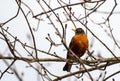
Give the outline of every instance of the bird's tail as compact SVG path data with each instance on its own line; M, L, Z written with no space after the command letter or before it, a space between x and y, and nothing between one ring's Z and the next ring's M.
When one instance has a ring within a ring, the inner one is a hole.
M65 71L70 72L72 65L72 63L66 63L63 69L63 71Z

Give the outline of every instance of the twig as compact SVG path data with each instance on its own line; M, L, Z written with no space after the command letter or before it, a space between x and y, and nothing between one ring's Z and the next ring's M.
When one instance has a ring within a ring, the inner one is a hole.
M70 4L64 5L66 6L61 6L51 10L43 12L34 16L35 18L42 15L46 14L59 9L72 6L83 4L88 2L89 3L94 3L104 1L106 0L99 0L101 1L97 0L95 1L88 1L76 3Z
M24 16L24 18L25 18L29 28L30 32L31 33L34 46L35 54L36 54L36 58L38 58L38 56L36 44L35 38L31 27L29 22L23 10L19 4L18 5Z
M85 69L80 69L82 70L74 72L61 76L60 76L52 81L57 81L67 77L73 76L73 75L81 73L85 73L86 71ZM95 67L87 69L87 71L89 71L90 72L94 70L97 70L106 66L106 64L103 64L97 67L98 68ZM110 62L108 66L112 65L113 64L115 64L111 62L111 63Z
M105 78L103 81L105 81L115 75L119 73L120 73L120 71L118 71L114 73Z
M6 73L9 68L11 68L11 67L15 62L17 60L14 60L4 71L4 73L3 71L0 77L0 80L5 73Z

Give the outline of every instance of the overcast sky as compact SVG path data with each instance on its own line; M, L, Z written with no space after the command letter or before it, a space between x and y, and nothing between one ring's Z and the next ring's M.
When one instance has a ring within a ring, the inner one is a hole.
M41 22L40 23L38 31L34 32L35 37L37 45L37 48L43 50L48 50L50 45L50 43L44 38L48 36L47 35L49 32L53 40L57 43L58 43L61 41L59 37L56 36L55 32L56 32L52 26L52 25L47 24L49 23L49 20L44 18L46 17L44 16L41 17L46 20L43 21ZM18 16L13 20L5 25L4 27L9 27L9 32L21 40L21 41L30 45L32 45L32 41L28 40L28 37L26 36L30 35L30 31L29 30L26 22L24 17L22 13L20 12ZM120 50L117 48L114 49L114 44L113 40L109 37L108 36L105 31L109 32L109 29L104 25L101 27L94 24L90 21L88 24L88 26L92 31L95 35L96 35L112 50L114 50L114 54L115 52L116 56L120 56ZM0 3L0 23L4 23L5 22L16 14L17 12L18 7L15 1L13 0L1 0ZM110 18L110 24L113 30L112 29L113 35L114 35L116 40L120 41L120 1L118 0L117 1L118 4L115 10L113 15ZM114 5L114 0L107 0L103 5L103 6L99 8L99 12L106 12L104 13L94 13L89 17L97 23L103 22L102 21L109 15L106 13L110 12ZM27 68L25 67L29 65L28 64L22 61L17 61L15 64L16 67L19 73L25 72L24 76L24 81L28 81L28 80L32 81L36 81L37 80L36 71L31 68ZM43 63L45 67L49 70L54 74L59 76L68 73L63 71L62 70L62 69L65 63L63 62L55 62L49 63ZM94 54L97 55L97 53L103 54L101 55L106 58L109 57L113 57L109 51L95 39L94 44L95 45L91 48L90 49L91 51L94 50ZM34 15L38 14L42 12L42 10L36 2L36 0L22 0L27 4L28 4L30 8L34 11ZM56 52L60 56L65 58L66 56L66 49L62 46L58 47L53 47L51 51L52 52ZM68 25L67 32L67 44L69 45L70 40L74 34L75 33L70 30L72 29L74 25L69 22L65 23ZM11 74L5 73L1 81L18 81L15 76L11 76ZM9 54L9 51L6 51L7 47L5 43L5 42L0 40L0 44L1 46L0 50L0 54ZM31 14L29 14L28 17L31 27L37 29L37 25L38 21L34 19L33 19ZM113 72L118 71L118 70L120 66L118 65L110 67L107 69L108 75ZM22 55L23 56L27 56L21 45L17 44L19 45L15 48L18 48ZM82 12L83 9L79 9L82 11L78 11L78 10L80 7L81 6L77 6L72 9L75 11L75 15L78 15L79 17L79 13ZM56 1L52 2L54 1L51 0L51 7L54 8L58 7L58 5ZM6 67L2 61L1 59L0 62L0 69L1 71L5 69ZM91 43L93 41L94 37L88 32L89 43ZM63 21L65 18L62 14L62 10L58 10L57 13L61 14L60 16ZM57 25L59 30L61 31L60 23L59 25L58 22L54 21L56 22L55 25ZM27 14L28 10L23 4L22 7ZM41 58L47 57L51 57L45 54L41 54ZM114 77L116 81L119 80L119 75L114 76ZM78 23L75 24L81 27L85 30L85 28L81 25ZM71 0L72 2L70 3L74 3L78 1L80 0L74 0L76 1ZM75 66L73 66L72 70L75 71ZM84 59L87 55L84 55L82 58ZM99 78L98 77L97 75L96 75L93 76L97 77L93 79ZM100 71L96 71L92 73L97 73ZM66 81L69 79L65 79L61 81ZM87 73L85 77L88 77ZM86 78L86 81L90 79ZM88 4L88 5L92 7L92 6ZM81 13L81 17L83 16ZM53 19L54 20L55 20L54 16ZM9 39L13 40L12 38ZM113 67L114 69L114 70L112 69Z

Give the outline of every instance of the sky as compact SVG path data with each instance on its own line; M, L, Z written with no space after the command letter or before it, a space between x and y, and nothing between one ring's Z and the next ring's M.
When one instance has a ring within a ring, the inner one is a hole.
M108 15L107 13L102 14L103 11L104 12L110 12L114 5L114 0L106 0L106 1L98 10L98 11L102 13L92 13L94 14L90 15L89 23L87 24L90 30L101 40L117 55L115 56L119 56L120 50L116 47L114 46L114 42L108 35L110 32L108 27L104 25L101 27L90 21L91 20L95 21L97 23L102 23L104 20ZM37 32L36 30L34 33L34 34L36 41L37 48L43 50L49 50L50 44L50 43L44 38L48 36L48 32L49 33L51 37L55 42L59 44L61 42L60 38L54 33L56 32L52 25L48 24L50 23L48 19L47 20L45 15L44 14L41 18L44 20L40 22ZM20 12L18 16L14 19L8 23L3 27L7 28L8 26L8 31L13 35L20 39L23 42L28 44L29 45L33 45L32 41L29 39L27 38L30 36L30 32L28 26L24 17L22 13ZM18 7L15 1L13 0L1 0L0 3L0 11L1 9L0 16L0 23L4 23L5 22L16 14ZM16 61L15 65L14 65L17 69L18 72L22 75L23 71L24 73L24 77L23 75L24 81L32 80L30 81L37 81L37 75L35 71L31 68L25 68L30 65L22 61ZM114 35L116 40L118 40L118 45L119 43L120 39L119 31L120 33L120 27L119 29L120 23L119 24L120 18L120 2L117 0L117 4L118 4L113 14L110 18L110 25L113 30L112 31L113 35ZM88 32L89 44L90 44L94 41L93 47L90 48L90 45L89 47L90 51L94 51L94 52L95 57L98 53L100 53L102 57L108 58L109 57L113 57L109 51L97 40L94 38L90 32ZM62 69L65 63L63 62L44 62L43 65L52 73L59 76L65 74L67 74L67 72L62 71ZM27 1L29 0L24 0L23 2L27 4L33 10L34 14L34 15L38 14L42 12L42 10L35 0ZM75 33L70 30L75 27L74 26L71 22L67 22L62 24L67 24L67 31L66 36L68 46L71 39L74 34ZM66 57L66 53L67 51L64 46L54 47L54 45L51 51L52 52L56 52L60 56L65 58ZM0 45L2 46L0 49L0 54L4 54L6 56L10 53L8 52L6 43L2 40L0 40ZM32 13L28 14L28 19L32 28L33 29L37 29L37 26L38 22L36 19L32 18ZM83 17L84 16L83 11L84 9L80 6L76 6L71 9L74 11L76 16L82 15L79 17ZM1 81L18 81L14 75L12 77L11 74L5 73ZM118 65L108 67L107 71L107 75L109 75L111 73L118 71L120 66L117 64ZM16 48L20 52L22 56L28 56L26 52L18 42ZM56 13L58 13L62 21L63 20L64 22L65 18L63 14L63 10L57 10ZM58 3L57 5L57 0L51 1L53 0L51 0L50 5L53 8L59 7ZM62 31L61 26L57 21L56 23L56 18L52 15L53 17L52 21L53 20L60 31L61 33ZM0 70L2 71L6 68L7 68L5 64L4 64L2 60L0 60ZM101 71L97 70L99 71L89 72L94 75L96 80L98 77L99 76L95 75L94 74L99 72L104 73L104 71ZM45 54L40 53L40 57L42 58L46 58L47 57L51 58L52 57ZM21 5L27 15L28 9L25 5L24 5L23 4ZM75 22L76 25L83 28L85 31L85 28L77 22ZM114 77L116 81L119 80L119 74L115 76ZM72 79L73 79L74 75L72 78L66 78L61 81L66 81ZM71 0L71 3L75 3L79 1L80 0ZM84 77L88 77L84 80L88 81L87 80L89 81L88 75L86 73ZM95 5L96 4L87 4L89 8L90 7L91 7ZM76 70L75 66L73 66L72 68L72 72ZM84 55L82 58L84 59L87 55ZM14 39L10 37L9 36L10 40L14 40ZM44 4L46 10L48 9ZM66 0L66 3L68 3L68 0ZM35 66L38 66L34 64L32 64ZM111 68L115 68L114 70ZM111 81L111 78L110 80L107 81Z

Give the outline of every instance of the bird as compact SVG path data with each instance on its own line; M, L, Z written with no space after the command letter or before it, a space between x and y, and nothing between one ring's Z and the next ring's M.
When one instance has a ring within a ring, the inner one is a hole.
M75 33L75 35L73 36L69 45L69 49L78 57L80 57L78 58L82 57L88 48L89 41L88 40L87 36L82 28L75 28L77 29L72 29ZM67 54L67 58L68 60L63 68L63 72L64 71L70 72L73 62L76 58L75 59L75 55L74 57L68 50Z

